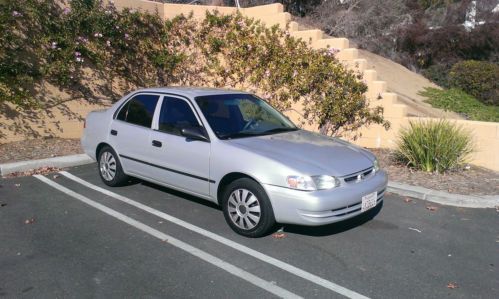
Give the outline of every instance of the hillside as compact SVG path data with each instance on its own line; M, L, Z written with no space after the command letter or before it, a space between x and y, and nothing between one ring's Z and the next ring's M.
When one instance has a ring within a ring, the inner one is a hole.
M379 79L387 82L388 87L388 91L394 92L399 95L398 100L408 106L408 114L414 116L443 117L449 118L462 119L460 115L452 112L448 112L435 108L423 101L426 99L417 93L427 87L439 88L439 87L421 75L411 71L405 67L393 61L365 50L359 50L359 58L367 59L367 68L377 70Z
M407 105L408 108L407 113L412 116L429 117L441 117L457 119L462 119L461 115L451 112L445 111L441 109L435 108L423 101L426 99L417 93L427 87L439 88L438 86L419 74L408 69L402 65L391 60L365 50L359 50L359 58L367 60L367 69L372 69L376 70L379 79L387 82L388 91L397 93L399 102ZM293 20L299 24L299 30L305 30L316 29L301 18L294 17ZM356 47L356 44L350 41L350 47ZM333 38L325 33L323 38Z

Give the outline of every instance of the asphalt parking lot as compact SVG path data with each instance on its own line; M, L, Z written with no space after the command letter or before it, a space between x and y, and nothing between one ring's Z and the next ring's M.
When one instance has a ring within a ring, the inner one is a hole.
M28 177L0 180L0 297L103 298L166 298L256 298L291 297L346 298L499 298L499 213L494 209L468 209L443 206L387 194L382 207L366 215L342 223L316 228L285 226L282 239L272 236L256 239L247 239L232 232L225 222L221 211L215 206L200 199L147 183L139 182L121 188L109 188L100 182L95 164L67 169L67 175L50 174L42 178Z

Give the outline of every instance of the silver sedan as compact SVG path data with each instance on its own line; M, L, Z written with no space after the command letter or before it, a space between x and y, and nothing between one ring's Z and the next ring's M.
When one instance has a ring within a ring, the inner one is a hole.
M217 89L172 87L139 90L127 95L107 110L91 112L86 119L82 145L87 154L98 161L100 178L109 186L119 186L127 183L132 176L200 197L221 205L226 221L235 232L248 237L258 237L270 233L277 223L314 226L328 224L354 217L378 205L382 200L387 183L386 173L380 169L375 156L368 151L341 140L299 129L291 121L258 97L246 92Z

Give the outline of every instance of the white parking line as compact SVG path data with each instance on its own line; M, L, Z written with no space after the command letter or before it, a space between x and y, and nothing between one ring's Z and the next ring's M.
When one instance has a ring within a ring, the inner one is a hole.
M221 236L189 223L175 217L142 204L126 197L100 187L86 181L65 171L59 172L66 177L87 187L95 190L140 209L190 230L223 244L234 249L258 259L297 276L349 298L362 299L367 299L369 298L356 292L348 289L337 284L301 269L245 246Z
M274 284L264 280L256 276L220 259L186 243L161 232L136 220L94 201L59 184L41 175L34 175L34 177L56 189L99 210L134 227L159 239L185 251L207 262L228 272L229 273L242 279L273 294L282 298L303 298Z

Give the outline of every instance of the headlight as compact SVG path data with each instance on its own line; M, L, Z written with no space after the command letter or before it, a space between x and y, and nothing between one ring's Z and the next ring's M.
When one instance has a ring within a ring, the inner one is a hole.
M377 172L380 168L379 163L377 159L375 159L373 163L373 167L375 172Z
M320 175L316 176L287 176L287 186L294 189L310 191L330 189L334 188L340 185L340 183L338 179L334 177L325 175Z

